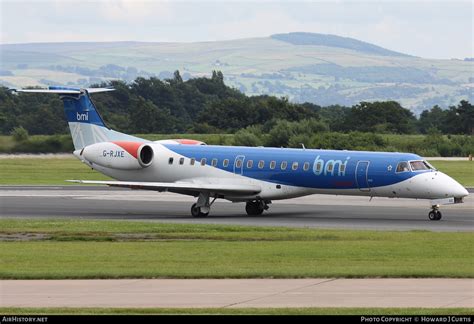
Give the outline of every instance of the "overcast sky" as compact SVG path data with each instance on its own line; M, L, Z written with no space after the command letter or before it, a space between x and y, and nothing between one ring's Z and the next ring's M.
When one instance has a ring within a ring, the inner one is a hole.
M298 31L333 34L360 39L393 50L417 56L433 58L456 58L473 57L473 21L474 9L473 0L461 1L407 1L403 0L379 1L336 0L332 1L221 1L216 2L202 1L152 1L112 0L108 1L66 0L61 1L29 0L0 0L1 28L1 43L84 41L154 41L193 42L267 36L272 34Z

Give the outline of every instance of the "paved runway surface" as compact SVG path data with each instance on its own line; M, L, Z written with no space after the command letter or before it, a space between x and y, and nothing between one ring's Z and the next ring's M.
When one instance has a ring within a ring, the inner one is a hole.
M213 279L185 280L163 279L139 280L10 280L0 281L0 307L7 307L187 307L191 308L214 307L240 308L247 307L420 307L440 308L450 307L474 307L474 283L472 279L235 279L225 280Z
M429 208L427 201L420 200L375 198L371 201L366 197L354 197L315 195L272 203L269 211L260 216L246 216L243 204L234 204L227 202L217 202L213 205L210 216L204 219L195 219L190 216L189 208L196 198L167 193L161 193L101 187L61 186L40 186L34 187L0 186L0 212L3 217L28 218L42 218L61 217L79 219L118 219L189 223L234 224L244 225L273 226L391 230L470 231L474 231L474 198L472 194L466 198L464 204L442 206L443 217L441 221L429 221L427 215Z

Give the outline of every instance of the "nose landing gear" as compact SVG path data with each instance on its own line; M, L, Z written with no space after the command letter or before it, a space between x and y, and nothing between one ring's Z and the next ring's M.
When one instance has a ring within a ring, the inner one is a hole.
M432 205L432 209L429 213L428 216L431 221L437 221L441 220L442 216L442 214L439 210L439 206L438 205L434 205L433 207Z

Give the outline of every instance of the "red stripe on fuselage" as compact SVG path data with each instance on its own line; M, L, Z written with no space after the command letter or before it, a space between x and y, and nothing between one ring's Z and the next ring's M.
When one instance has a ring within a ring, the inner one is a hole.
M199 145L203 143L203 142L195 140L187 139L172 139L175 141L181 144L190 145Z
M139 157L138 156L138 149L143 143L138 142L120 141L114 141L111 143L113 143L119 146L125 150L135 158Z

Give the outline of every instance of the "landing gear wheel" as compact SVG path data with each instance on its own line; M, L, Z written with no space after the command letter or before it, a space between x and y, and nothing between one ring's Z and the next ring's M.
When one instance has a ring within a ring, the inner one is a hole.
M430 211L428 215L430 220L434 221L438 221L441 220L442 217L442 213L438 210L434 210Z
M428 215L429 219L432 221L436 220L437 219L437 215L436 211L430 211Z
M265 209L259 201L251 201L246 203L246 211L249 216L257 216L262 214Z
M202 214L200 206L198 208L196 203L192 205L191 210L191 215L196 218L200 218L207 217L209 213L203 213Z

